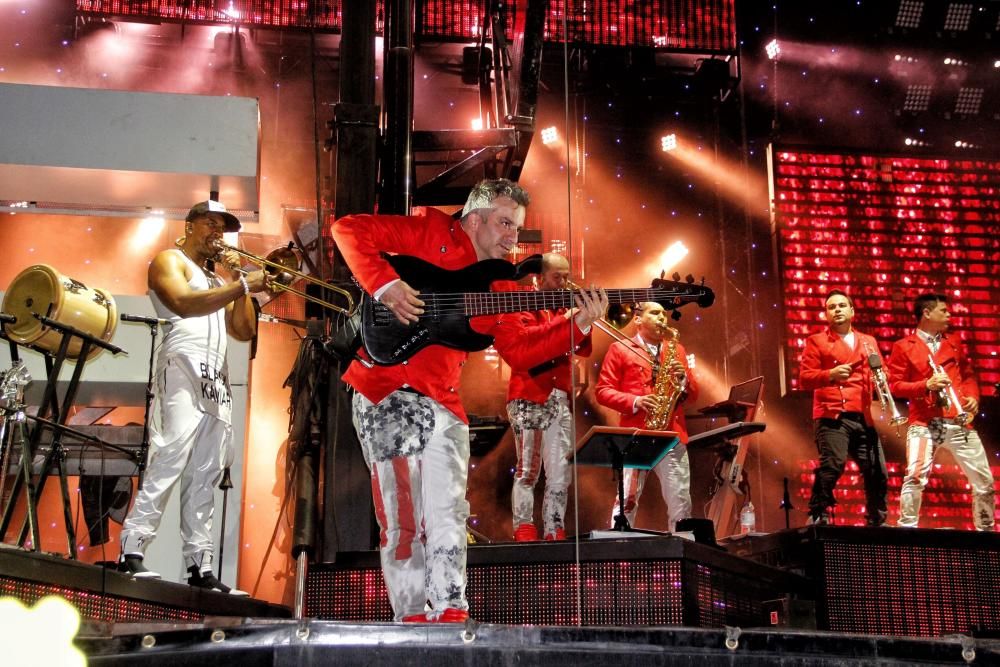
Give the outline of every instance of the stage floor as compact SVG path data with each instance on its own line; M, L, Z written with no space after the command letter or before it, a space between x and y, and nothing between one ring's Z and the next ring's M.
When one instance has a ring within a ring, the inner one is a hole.
M470 623L463 625L350 624L325 621L249 621L224 624L115 626L86 628L77 642L93 666L200 665L254 667L301 665L474 665L478 667L543 664L547 667L572 667L602 663L615 665L756 666L991 665L1000 664L1000 641L964 638L916 639L802 631L727 628L713 629L666 627L643 628L511 626Z

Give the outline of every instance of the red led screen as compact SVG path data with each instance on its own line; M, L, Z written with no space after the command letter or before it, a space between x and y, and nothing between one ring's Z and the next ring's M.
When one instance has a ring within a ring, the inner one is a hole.
M940 292L948 294L952 331L959 334L978 374L983 395L992 396L1000 375L1000 284L997 268L1000 252L1000 161L992 160L872 155L772 147L770 171L773 229L784 310L784 389L797 390L798 361L808 335L824 329L822 296L834 288L842 288L856 300L855 326L878 339L883 354L888 355L893 342L913 331L912 301L921 292Z
M545 24L545 40L561 42L567 33L573 42L612 46L640 46L704 52L734 52L736 44L735 0L598 0L586 3L551 0ZM257 26L314 28L336 32L341 30L343 0L333 0L319 4L298 0L125 0L76 0L77 12L112 16ZM416 32L419 37L468 41L479 39L486 0L416 0ZM508 3L508 28L513 25L516 12L524 10L526 0ZM381 33L384 14L384 0L377 1L377 30Z

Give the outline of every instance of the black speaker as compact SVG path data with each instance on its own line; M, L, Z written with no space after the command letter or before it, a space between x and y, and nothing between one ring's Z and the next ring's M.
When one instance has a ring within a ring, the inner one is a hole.
M480 59L480 47L464 47L462 53L462 64L461 77L462 83L470 85L476 85L479 81ZM487 70L492 60L492 50L485 47L482 51L482 55L487 61Z
M678 521L676 527L676 531L681 532L692 532L694 536L696 543L710 546L720 548L716 541L713 522L709 519L699 518L686 518Z

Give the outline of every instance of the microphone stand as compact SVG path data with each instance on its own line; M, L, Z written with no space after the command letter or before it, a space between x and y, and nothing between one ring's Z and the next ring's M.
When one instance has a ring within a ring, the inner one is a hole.
M790 529L790 514L793 508L789 492L788 477L783 477L783 497L779 507L784 510L785 518L785 523L786 529Z
M137 491L142 489L148 456L149 444L149 428L151 408L153 396L152 388L153 384L156 342L158 331L158 323L154 321L146 323L150 328L151 343L148 373L145 395L145 404L142 439L138 454L137 483Z

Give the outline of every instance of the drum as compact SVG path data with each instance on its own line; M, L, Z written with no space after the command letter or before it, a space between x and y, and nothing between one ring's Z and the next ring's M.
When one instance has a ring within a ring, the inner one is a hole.
M62 340L62 332L41 323L33 314L39 314L108 342L113 337L118 321L116 304L111 294L99 288L90 288L76 280L64 276L50 265L38 264L27 268L17 275L11 283L4 297L2 310L17 317L17 323L5 325L5 332L11 340L53 354L57 353ZM71 336L66 356L72 360L79 357L83 343L82 338ZM88 360L100 353L102 348L91 345Z

